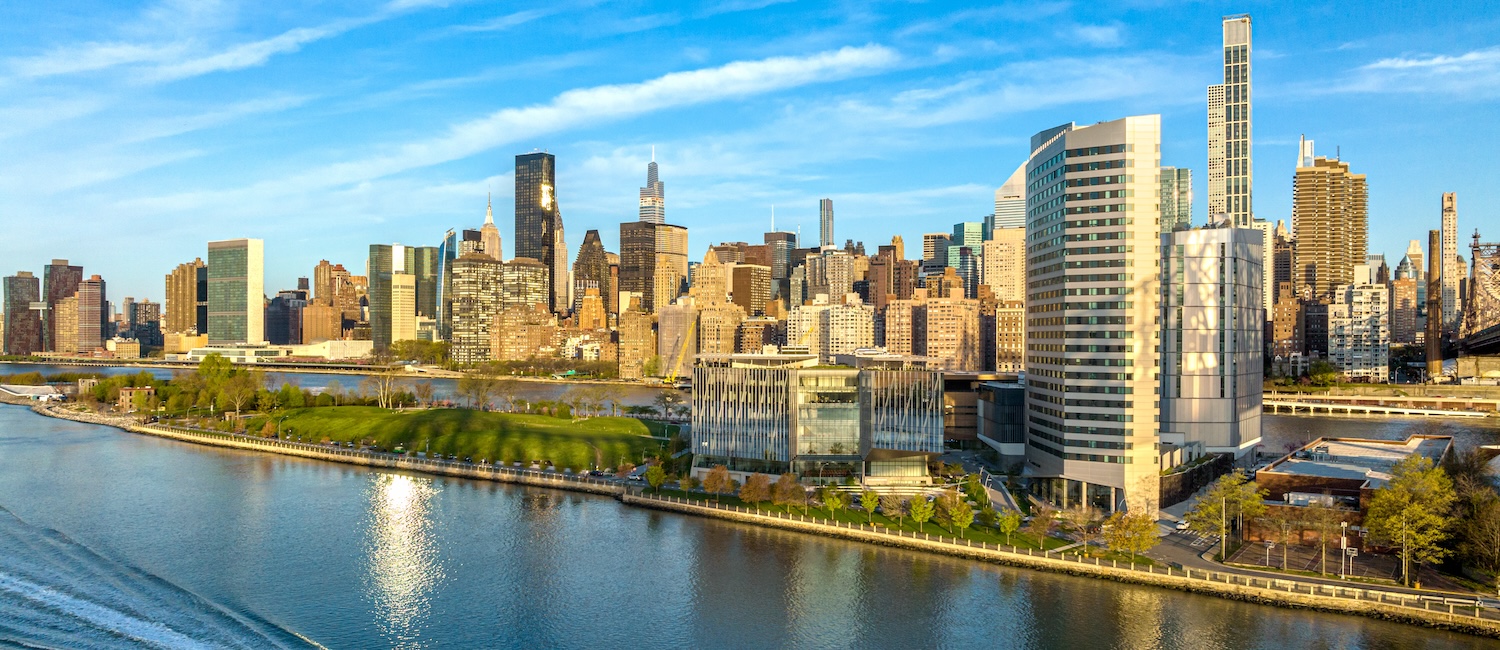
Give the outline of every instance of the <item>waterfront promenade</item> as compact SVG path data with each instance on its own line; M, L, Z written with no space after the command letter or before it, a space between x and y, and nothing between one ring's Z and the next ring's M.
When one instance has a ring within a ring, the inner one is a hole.
M1500 610L1483 606L1482 601L1435 592L1346 586L1322 580L1289 579L1222 566L1209 569L1122 563L1074 553L1039 551L949 537L889 530L881 526L839 522L812 516L768 512L755 509L645 493L637 483L523 467L487 465L418 458L153 424L140 424L132 418L77 411L58 406L32 405L32 410L44 415L119 428L136 433L193 443L389 469L607 495L630 505L843 539L1015 566L1174 589L1269 605L1358 615L1500 638Z

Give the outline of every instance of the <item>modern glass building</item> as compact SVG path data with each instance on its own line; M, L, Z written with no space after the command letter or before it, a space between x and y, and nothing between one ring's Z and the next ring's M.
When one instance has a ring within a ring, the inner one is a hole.
M214 345L255 344L264 343L264 242L258 239L236 239L208 242L208 308L207 313L209 344Z
M789 472L814 482L838 482L852 476L866 483L926 483L928 461L943 451L943 385L940 373L926 370L814 366L818 360L810 355L744 355L702 356L693 374L692 442L695 455L694 473L700 475L720 464L738 475L753 473L779 474Z
M451 341L452 331L452 279L453 263L458 254L458 238L454 229L448 229L437 251L436 303L438 332L440 340Z
M1161 168L1160 202L1161 206L1161 233L1167 233L1192 226L1192 178L1191 169L1166 166Z
M566 286L560 292L556 285L560 279L557 271L560 266L566 271L566 251L561 248L562 223L556 193L555 158L551 153L539 152L515 156L515 208L514 257L535 259L548 269L548 294L551 298L550 308L554 311L566 310L568 306L565 300L557 300L567 295Z
M836 246L834 231L834 212L832 199L825 198L820 200L820 247Z

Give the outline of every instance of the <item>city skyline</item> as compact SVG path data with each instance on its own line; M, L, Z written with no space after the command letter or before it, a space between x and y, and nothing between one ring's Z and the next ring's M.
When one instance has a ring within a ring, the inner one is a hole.
M267 289L288 288L321 258L357 265L371 242L437 245L446 229L478 225L486 189L506 205L511 157L537 147L558 155L558 186L569 205L569 231L600 230L605 248L618 251L614 224L631 219L653 143L664 175L674 179L673 220L693 231L691 259L717 241L754 241L777 204L780 228L815 236L818 198L833 198L840 207L839 236L875 245L898 233L908 239L992 212L993 191L1026 155L1025 136L1065 118L1087 123L1126 114L1163 114L1163 165L1203 170L1206 165L1204 87L1220 81L1219 8L1132 9L1087 25L1071 19L1047 22L1082 45L1069 59L1048 53L1022 20L1043 16L1017 8L961 9L937 16L878 6L845 14L782 4L728 14L664 15L635 23L608 6L567 27L554 20L573 8L507 12L478 4L442 8L404 2L356 15L266 15L201 8L180 17L170 5L111 9L76 24L42 8L8 8L29 31L9 35L0 51L0 83L10 91L1 139L13 153L0 183L23 235L0 243L0 257L37 272L52 257L66 257L108 278L123 294L159 299L158 267L144 268L122 252L149 241L174 261L200 255L201 241L246 235L267 240ZM1481 19L1450 26L1419 11L1368 12L1356 27L1318 7L1294 10L1253 5L1235 8L1255 15L1259 177L1256 217L1288 219L1297 134L1308 133L1371 175L1371 251L1394 255L1421 231L1406 232L1396 224L1437 221L1436 197L1446 190L1481 198L1483 179L1441 172L1441 153L1495 137L1457 127L1474 121L1500 72L1500 60ZM562 30L587 36L589 48L567 54L534 47L511 68L479 61L503 40L546 38ZM328 81L351 71L334 58L381 49L412 54L407 70L375 65L365 85ZM121 244L115 254L39 224L110 215L90 231ZM768 45L724 32L744 22L804 25ZM603 65L609 52L661 40L671 45L649 64ZM1206 215L1206 174L1195 174L1195 215ZM1475 199L1459 225L1484 223L1487 207ZM143 218L173 224L169 238L138 226ZM53 31L88 34L70 49ZM1037 76L1043 60L1064 74ZM680 37L650 27L679 24ZM225 233L225 221L255 224Z

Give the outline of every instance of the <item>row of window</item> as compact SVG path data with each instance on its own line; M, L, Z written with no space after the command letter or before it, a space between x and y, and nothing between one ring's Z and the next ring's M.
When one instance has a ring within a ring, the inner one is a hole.
M1064 185L1067 187L1081 187L1127 183L1133 180L1133 175L1111 175L1095 176L1071 178L1066 180Z
M1074 157L1100 155L1123 153L1128 150L1126 145L1121 144L1096 147L1091 147L1071 149L1064 151L1067 157Z

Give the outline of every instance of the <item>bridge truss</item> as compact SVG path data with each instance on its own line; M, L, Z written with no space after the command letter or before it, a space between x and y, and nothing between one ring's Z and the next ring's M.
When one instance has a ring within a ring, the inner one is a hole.
M1500 243L1481 243L1476 229L1471 247L1472 267L1467 302L1459 334L1466 348L1491 348L1500 343Z

